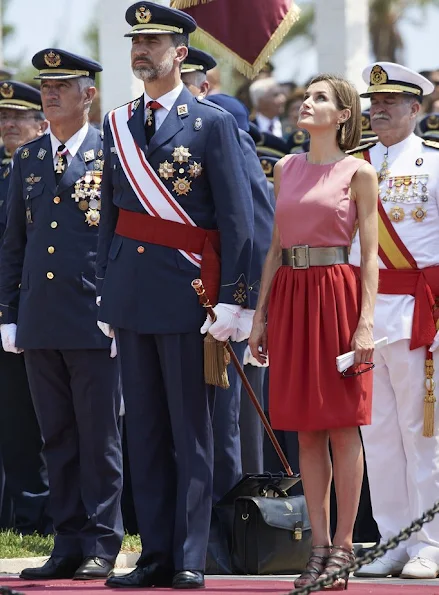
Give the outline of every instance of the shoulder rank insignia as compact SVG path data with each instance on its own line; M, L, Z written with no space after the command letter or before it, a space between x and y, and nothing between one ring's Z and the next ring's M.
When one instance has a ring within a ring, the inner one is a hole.
M439 142L437 141L427 140L423 140L422 142L424 146L430 147L435 149L439 149Z
M359 156L364 152L371 149L373 147L377 144L378 140L379 139L375 139L371 142L369 142L362 144L361 144L353 149L346 151L346 154L355 156L359 155Z
M3 171L2 176L3 180L4 179L9 175L10 171L10 167L9 166Z

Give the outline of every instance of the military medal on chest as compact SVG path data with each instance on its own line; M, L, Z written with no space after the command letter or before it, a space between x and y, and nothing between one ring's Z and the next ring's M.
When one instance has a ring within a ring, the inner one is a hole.
M98 226L100 219L100 211L101 207L100 190L102 172L98 171L88 170L86 174L75 183L75 189L72 196L81 211L85 212L85 220L89 226Z

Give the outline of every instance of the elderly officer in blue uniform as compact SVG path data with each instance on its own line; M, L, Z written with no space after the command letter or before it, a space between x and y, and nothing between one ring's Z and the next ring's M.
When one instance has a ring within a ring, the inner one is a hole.
M97 62L57 49L47 49L36 53L32 62L39 71L43 109L50 124L50 133L24 145L15 154L10 182L8 219L0 261L0 289L1 335L4 349L13 353L24 352L30 387L45 444L44 449L49 473L50 509L56 534L51 558L41 567L24 569L20 577L28 579L74 578L79 579L106 577L111 573L122 539L120 497L122 480L120 438L117 424L120 405L117 363L110 355L110 341L96 327L97 311L95 300L95 263L100 213L100 187L103 163L102 139L100 133L88 124L88 112L95 94L94 77L102 68Z
M240 324L245 323L253 232L253 209L250 186L236 125L231 115L218 107L192 96L181 81L180 67L187 55L188 34L196 28L195 20L183 12L148 2L139 2L127 9L126 20L132 27L127 36L132 37L131 63L136 76L144 81L145 93L137 100L110 113L104 124L106 166L104 170L102 214L97 261L97 289L100 300L100 327L108 334L116 332L121 368L133 493L143 550L136 569L125 577L111 577L106 584L112 587L171 586L176 589L203 587L212 498L213 443L208 394L204 379L203 339L199 329L206 316L190 283L200 275L215 306L216 322L203 324L216 339L247 338ZM221 265L217 255L221 250Z
M213 419L214 443L214 468L213 503L216 504L241 478L243 473L261 473L263 469L263 426L247 394L241 396L241 380L234 367L230 365L228 372L230 387L226 389L217 388ZM255 145L248 132L250 127L248 110L240 101L231 96L222 93L209 96L208 100L222 107L233 115L239 128L240 143L245 157L247 170L250 179L254 210L254 238L250 277L249 308L254 308L256 304L263 263L271 241L274 209L271 203L267 183L256 153ZM216 66L216 61L207 53L189 46L188 55L182 67L182 80L194 96L205 97L210 89L206 73ZM225 534L219 522L222 511L213 508L209 546L209 571L216 572L230 569L227 547L224 538ZM262 405L263 370L250 352L246 342L234 343L233 348L241 364L246 363L245 372Z
M42 533L49 533L53 530L50 518L47 514L48 492L47 472L42 452L42 438L29 389L23 354L18 356L5 351L0 346L0 453L3 460L7 490L6 497L12 499L11 518L5 520L8 526L23 534ZM2 244L7 218L7 197L11 173L11 158L17 148L27 142L44 134L47 126L42 110L40 91L26 84L11 80L0 83L0 134L4 144L2 148L0 171L0 245Z

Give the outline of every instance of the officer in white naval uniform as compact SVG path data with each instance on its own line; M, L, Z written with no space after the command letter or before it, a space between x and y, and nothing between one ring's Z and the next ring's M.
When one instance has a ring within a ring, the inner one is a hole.
M424 367L429 346L434 350L436 329L431 301L419 318L413 294L422 287L424 294L433 299L439 291L439 143L424 141L413 133L423 95L431 93L434 87L427 79L404 67L392 63L378 62L363 70L363 79L370 85L363 97L371 97L371 125L378 138L362 147L357 156L368 159L377 170L380 186L380 202L385 213L380 224L380 282L375 310L374 339L388 337L388 345L375 352L374 388L371 426L361 428L365 449L373 513L384 543L432 506L439 496L439 406L434 407L434 429L430 438L424 422L424 415L432 422L431 407L424 408L426 373ZM400 576L404 578L436 578L439 573L439 516L412 537L381 558L357 571L355 576ZM357 235L352 245L350 263L360 266L360 249ZM434 353L433 361L439 371L438 355Z

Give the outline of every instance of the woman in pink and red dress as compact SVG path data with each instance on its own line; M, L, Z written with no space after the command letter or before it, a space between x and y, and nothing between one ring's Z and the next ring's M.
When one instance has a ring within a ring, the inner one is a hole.
M274 180L277 199L273 239L264 267L260 294L249 342L253 355L262 363L269 352L270 364L270 417L274 429L299 431L300 468L313 534L313 548L306 570L295 582L296 587L308 585L353 560L352 537L363 475L363 456L358 427L371 423L372 371L359 374L373 357L373 314L378 278L377 252L378 244L377 196L378 188L376 171L367 163L344 153L359 144L361 129L361 111L358 93L352 85L339 77L323 75L314 79L308 87L300 112L298 125L309 132L311 141L309 153L285 156L276 166ZM362 253L361 280L356 277L348 262L348 250L358 224ZM355 349L355 366L350 376L344 377L336 370L335 357ZM329 498L332 473L334 477L337 499L337 528L331 542L329 516ZM331 588L338 591L347 588L347 579L338 579ZM329 452L329 442L332 450L332 465Z

